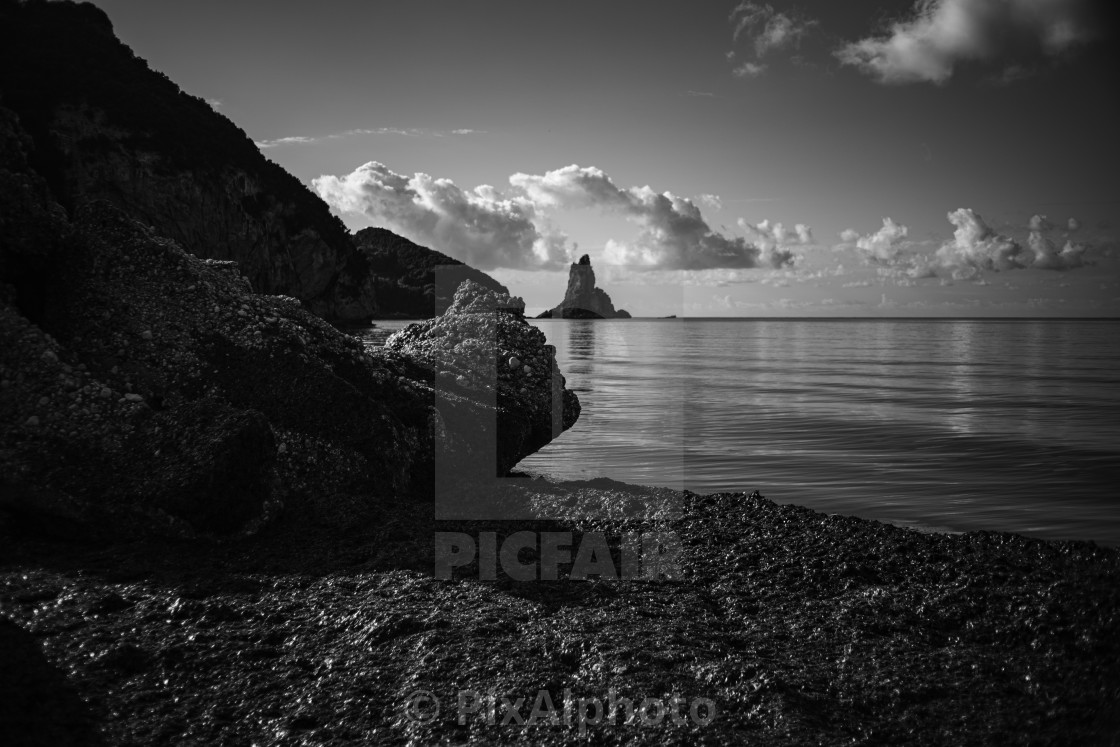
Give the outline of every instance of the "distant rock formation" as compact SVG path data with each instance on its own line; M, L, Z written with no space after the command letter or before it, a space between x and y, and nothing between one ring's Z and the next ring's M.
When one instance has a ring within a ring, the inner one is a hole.
M508 288L485 273L439 252L416 244L383 228L366 228L354 234L354 241L367 266L357 274L372 277L372 291L379 307L373 318L427 319L444 313L451 303L455 291L464 280L471 280L484 288L502 294L509 294ZM441 267L437 285L436 266Z
M589 255L585 254L578 261L570 266L568 285L563 301L556 307L541 313L537 318L591 319L630 318L630 314L621 308L616 310L608 294L596 286L595 272L592 268Z

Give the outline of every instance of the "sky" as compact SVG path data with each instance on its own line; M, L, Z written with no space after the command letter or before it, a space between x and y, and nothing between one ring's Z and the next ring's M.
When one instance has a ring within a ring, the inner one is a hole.
M600 283L619 307L648 316L1120 316L1120 87L1112 10L1089 0L976 0L765 2L428 2L225 0L95 0L111 16L117 35L141 57L244 129L267 155L319 193L351 229L380 225L491 273L536 311L561 301L569 262L589 253Z

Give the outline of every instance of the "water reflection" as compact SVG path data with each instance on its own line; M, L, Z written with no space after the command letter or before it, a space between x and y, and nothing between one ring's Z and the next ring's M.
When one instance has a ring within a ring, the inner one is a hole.
M567 345L566 357L568 364L565 371L570 371L573 375L591 377L594 371L594 364L596 353L596 322L592 320L574 320L564 320ZM592 382L589 377L588 383Z

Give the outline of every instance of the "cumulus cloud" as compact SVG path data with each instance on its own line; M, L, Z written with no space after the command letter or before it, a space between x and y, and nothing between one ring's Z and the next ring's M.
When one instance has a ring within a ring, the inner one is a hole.
M519 173L510 176L510 183L526 195L526 199L539 209L598 209L622 215L640 227L640 233L634 242L609 241L606 248L608 259L617 263L662 269L745 268L761 266L780 267L793 262L793 253L758 246L741 237L730 237L712 230L693 201L665 192L660 194L649 187L620 188L599 168L571 165L539 175Z
M1031 266L1039 269L1058 270L1074 269L1083 265L1086 247L1068 240L1060 251L1049 236L1054 226L1045 216L1033 215L1029 222L1028 246L1035 255ZM1070 226L1079 225L1074 217L1066 224Z
M667 192L659 193L648 187L619 188L602 169L574 165L537 175L518 173L509 178L512 189L504 193L489 185L463 190L451 181L419 173L410 176L396 173L379 162L370 162L343 176L322 175L312 182L319 195L337 211L359 213L422 244L428 245L481 269L508 268L534 269L563 267L574 254L565 234L553 227L549 217L552 210L595 209L623 216L640 228L633 241L609 240L605 246L605 260L642 269L685 270L724 268L780 267L794 263L794 254L783 246L757 245L741 237L730 237L711 229L694 202ZM793 236L811 236L808 227L798 226Z
M1010 238L997 233L987 225L979 214L969 208L962 208L948 214L948 220L956 227L953 239L945 243L937 252L937 256L943 265L960 268L960 273L954 273L954 279L970 279L974 274L968 270L992 270L1001 271L1029 267L1032 257L1017 242Z
M840 232L839 237L844 244L854 244L860 237L860 233L854 229L848 228Z
M901 84L925 82L943 84L949 80L960 63L987 63L1000 65L1006 79L1012 79L1025 69L1019 64L1022 60L1056 57L1079 45L1102 37L1104 25L1093 0L919 0L910 18L894 23L886 36L869 37L842 47L836 54L842 63L855 66L885 84Z
M328 204L340 211L360 213L419 243L435 248L480 269L562 267L569 259L565 235L550 229L531 201L523 198L507 198L492 187L484 185L471 190L462 190L449 179L437 179L421 172L411 176L395 173L380 162L370 162L341 177L325 175L313 180L313 186Z
M900 243L909 235L907 226L895 223L890 217L883 218L883 227L875 233L860 237L856 241L856 246L870 260L882 263L890 263L896 260L901 250Z
M754 225L741 218L736 223L748 236L752 242L762 247L783 248L798 245L812 244L814 240L811 227L800 223L794 225L792 229L788 228L781 222L771 222L768 218Z
M1081 223L1078 219L1074 217L1070 217L1067 222L1067 230L1071 233L1077 232L1081 227Z
M696 201L708 208L714 211L718 211L722 209L722 200L718 195L705 193L697 196Z
M1028 228L1033 232L1047 232L1053 229L1053 224L1044 216L1036 214L1031 217L1028 222Z

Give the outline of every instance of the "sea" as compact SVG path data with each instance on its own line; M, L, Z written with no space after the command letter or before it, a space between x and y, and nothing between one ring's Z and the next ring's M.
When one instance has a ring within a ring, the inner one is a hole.
M555 348L558 365L583 405L577 424L518 465L518 471L561 479L605 477L636 484L664 486L701 493L758 491L767 498L824 512L858 516L930 532L1004 531L1051 539L1088 540L1120 547L1120 320L998 319L688 319L532 320ZM374 346L407 322L380 322L363 336Z

